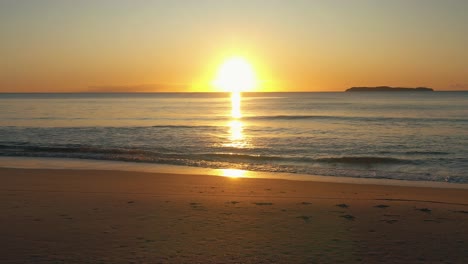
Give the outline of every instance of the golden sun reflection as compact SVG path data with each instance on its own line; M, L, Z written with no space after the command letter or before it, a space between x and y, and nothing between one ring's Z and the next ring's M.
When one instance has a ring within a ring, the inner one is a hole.
M232 104L231 113L231 120L228 124L229 130L229 143L224 145L231 147L238 148L244 148L247 144L243 132L243 128L244 124L241 120L242 116L241 107L241 92L231 92L231 106Z
M230 140L233 141L238 141L243 139L243 125L241 121L238 120L234 120L229 123L230 131Z
M239 92L232 92L231 95L231 103L232 107L231 114L232 118L240 118L242 117L241 108L241 93Z
M224 145L226 146L236 148L245 148L248 144L245 140L243 132L243 124L241 121L237 120L233 120L228 123L229 129L229 138L230 142Z
M220 169L221 175L222 176L233 178L237 178L244 177L244 176L246 173L246 171L245 170L233 169Z

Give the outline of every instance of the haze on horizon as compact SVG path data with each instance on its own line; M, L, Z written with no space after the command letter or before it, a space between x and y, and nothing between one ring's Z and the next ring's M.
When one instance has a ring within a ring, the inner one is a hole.
M459 0L439 1L431 0L357 1L228 1L216 0L194 1L82 1L7 1L0 2L0 92L154 92L217 91L211 84L219 65L230 56L242 56L251 63L259 80L257 91L342 91L351 86L425 86L441 90L468 90L468 15L468 1Z

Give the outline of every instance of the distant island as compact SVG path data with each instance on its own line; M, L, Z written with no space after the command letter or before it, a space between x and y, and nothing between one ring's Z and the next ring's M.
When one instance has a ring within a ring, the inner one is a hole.
M378 86L376 87L352 87L346 90L346 92L405 92L412 91L431 92L435 91L431 88L423 87L410 88L400 87L379 86Z

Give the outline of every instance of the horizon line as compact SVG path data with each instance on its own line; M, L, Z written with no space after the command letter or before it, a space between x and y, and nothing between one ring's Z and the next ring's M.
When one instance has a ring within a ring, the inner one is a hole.
M0 92L0 94L48 94L52 93L59 94L151 94L178 93L231 93L233 92L225 91L176 91L160 92L162 91L154 92L87 92L89 91L82 92L78 92L74 91L76 92ZM338 90L334 91L244 91L240 93L296 93L317 92L345 92L345 90L341 91L342 90Z
M80 92L74 91L76 92L0 92L0 94L161 94L190 93L194 94L199 93L226 93L228 94L233 92L223 91L203 91L199 92L195 91L189 91L159 92L102 92ZM346 90L337 90L333 91L245 91L240 93L319 93L323 93L328 92L332 93L341 92L346 92ZM468 92L468 88L464 90L434 90L434 92Z

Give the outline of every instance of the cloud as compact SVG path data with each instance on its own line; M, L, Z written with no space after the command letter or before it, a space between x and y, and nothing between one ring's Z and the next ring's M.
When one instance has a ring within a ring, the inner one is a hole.
M118 93L123 92L121 93L132 92L179 92L186 91L188 86L187 84L178 84L162 83L157 84L149 84L127 85L105 85L89 86L87 92L111 93Z

